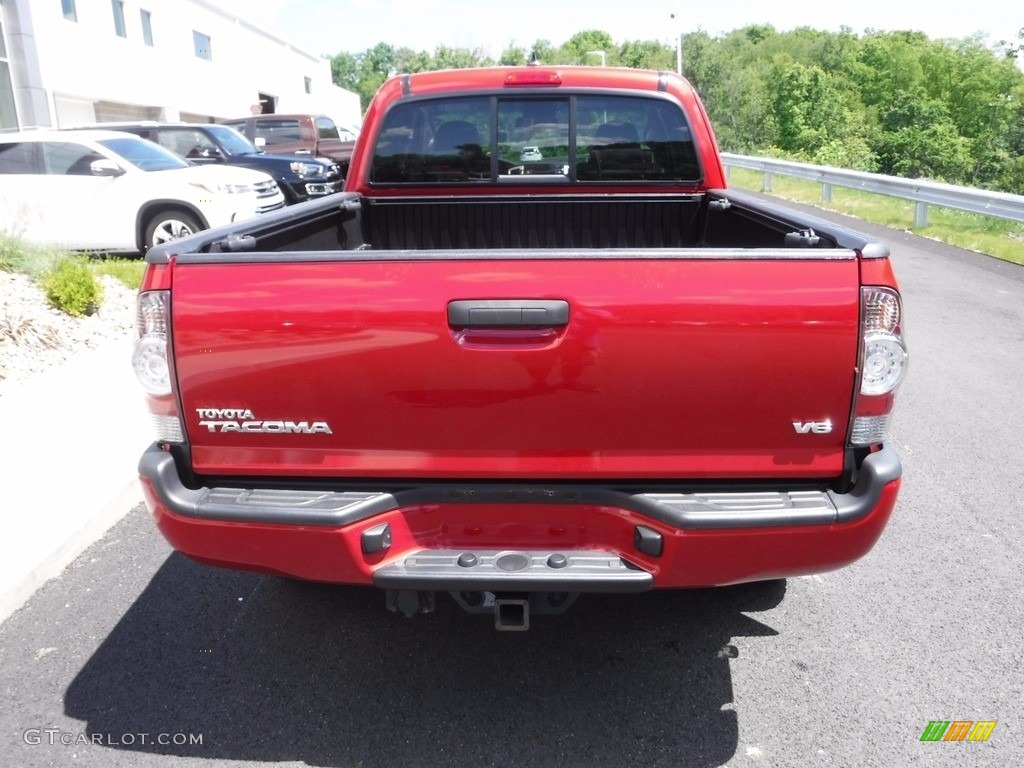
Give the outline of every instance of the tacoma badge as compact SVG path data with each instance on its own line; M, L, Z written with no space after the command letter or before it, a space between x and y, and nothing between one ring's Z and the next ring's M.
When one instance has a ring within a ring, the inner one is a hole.
M207 428L209 432L232 433L254 433L277 434L285 433L300 434L333 434L326 421L312 421L258 420L250 409L236 408L199 408L195 410L200 418L199 425Z

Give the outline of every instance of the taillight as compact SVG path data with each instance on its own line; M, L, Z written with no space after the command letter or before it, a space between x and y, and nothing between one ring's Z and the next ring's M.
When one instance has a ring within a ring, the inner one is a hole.
M137 303L137 326L138 336L133 353L132 362L137 377L147 393L159 396L171 394L170 372L168 354L169 291L150 291L138 294Z
M173 380L169 338L170 308L170 292L165 289L141 292L137 299L137 327L138 335L132 357L132 363L136 376L146 393L158 440L165 442L184 442L183 429L173 389Z
M887 433L896 390L906 374L909 358L903 335L901 301L897 292L891 288L868 286L862 288L862 342L859 384L850 436L850 444L860 446L882 443Z

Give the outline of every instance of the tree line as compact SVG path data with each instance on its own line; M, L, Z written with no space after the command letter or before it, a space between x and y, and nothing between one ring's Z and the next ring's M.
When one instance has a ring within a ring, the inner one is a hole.
M919 32L830 32L805 28L782 32L769 25L751 25L716 37L700 31L683 35L683 72L701 94L723 151L784 158L910 178L922 178L1024 194L1024 73L1017 67L1017 57L1024 54L1024 28L1016 40L989 47L978 37L936 41ZM614 41L608 32L584 29L559 46L540 39L530 47L509 45L496 61L473 49L439 46L431 53L381 43L360 53L341 52L331 59L334 83L360 94L364 110L375 91L390 74L477 66L526 64L534 51L541 64L601 64L639 68L676 70L676 48L657 41Z

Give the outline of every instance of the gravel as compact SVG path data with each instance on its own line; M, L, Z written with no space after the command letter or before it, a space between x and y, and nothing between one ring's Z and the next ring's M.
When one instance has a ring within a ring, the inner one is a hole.
M32 280L22 275L0 272L0 397L4 397L18 384L35 374L60 365L73 355L83 350L97 348L108 343L129 338L134 334L136 292L111 276L101 276L104 299L101 309L91 316L76 318L63 313L49 305L44 294Z

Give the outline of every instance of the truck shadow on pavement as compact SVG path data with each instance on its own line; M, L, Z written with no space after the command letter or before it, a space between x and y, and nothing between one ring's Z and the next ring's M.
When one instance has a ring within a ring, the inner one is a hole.
M533 616L529 633L498 633L491 617L466 615L447 595L438 595L436 613L409 619L385 612L383 594L377 590L297 583L273 577L207 568L174 553L70 684L64 699L66 715L85 721L89 735L150 734L149 743L116 748L217 760L302 761L315 766L476 765L633 765L712 766L728 762L738 747L738 727L730 673L734 636L772 636L778 633L742 612L768 610L782 601L786 582L633 596L582 596L563 617ZM157 745L156 734L200 736L203 743Z

